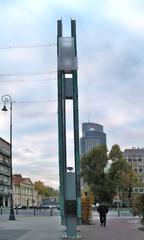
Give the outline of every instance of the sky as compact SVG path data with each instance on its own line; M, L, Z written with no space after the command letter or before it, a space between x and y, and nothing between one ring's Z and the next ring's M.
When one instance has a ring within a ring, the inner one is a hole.
M46 185L58 188L59 184L58 141L57 98L57 20L62 19L64 31L64 36L70 36L70 19L76 19L77 37L78 69L79 118L80 137L82 122L95 122L103 125L107 138L108 151L114 144L118 144L122 149L134 147L144 147L144 99L143 95L144 83L144 0L103 0L99 1L91 0L12 0L0 0L0 98L4 95L10 95L13 101L13 119L12 123L13 131L13 173L20 173L24 177L29 177L33 181L41 180ZM73 164L73 138L72 115L72 105L70 101L67 104L67 142L68 162L69 166ZM0 136L9 142L9 123L10 117L9 112L5 113L0 110ZM4 107L2 101L0 101L0 108Z

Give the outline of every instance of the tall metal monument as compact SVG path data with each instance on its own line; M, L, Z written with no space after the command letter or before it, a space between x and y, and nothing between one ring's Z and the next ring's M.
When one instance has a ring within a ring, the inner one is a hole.
M79 129L78 106L78 92L77 79L78 61L77 57L76 34L76 20L71 20L71 37L63 37L62 20L57 20L57 63L58 93L58 124L59 146L59 165L60 187L60 192L61 214L61 219L62 225L66 225L66 231L62 239L77 239L81 236L78 234L77 227L81 222L81 202L80 179L80 165L79 142ZM67 165L67 160L66 137L66 103L67 99L73 101L73 120L74 142L74 173Z

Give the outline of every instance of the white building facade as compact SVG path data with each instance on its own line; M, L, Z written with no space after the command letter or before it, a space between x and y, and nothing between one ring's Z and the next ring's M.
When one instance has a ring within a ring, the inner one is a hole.
M123 151L123 155L124 157L128 162L131 166L134 172L136 172L138 179L138 181L137 186L133 186L133 193L144 193L144 148L133 148L129 149L126 149Z
M30 178L23 178L21 174L14 174L13 177L13 190L14 188L13 196L14 206L18 206L19 205L27 207L27 208L32 207L39 207L42 203L42 197L38 195L38 193L34 188L34 186Z

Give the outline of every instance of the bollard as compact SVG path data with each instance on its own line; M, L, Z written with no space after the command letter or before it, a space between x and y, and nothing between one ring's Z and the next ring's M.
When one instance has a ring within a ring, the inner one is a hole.
M52 206L50 209L50 216L52 216Z
M16 207L16 215L18 215L18 207Z
M34 210L34 215L36 215L35 212L35 207Z
M2 214L2 206L1 208L1 216Z

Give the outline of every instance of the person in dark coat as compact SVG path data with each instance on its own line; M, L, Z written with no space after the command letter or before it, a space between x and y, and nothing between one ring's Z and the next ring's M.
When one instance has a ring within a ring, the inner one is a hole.
M108 212L108 207L103 203L100 205L99 206L97 209L97 211L99 212L101 227L103 225L105 228L106 224L106 215Z

